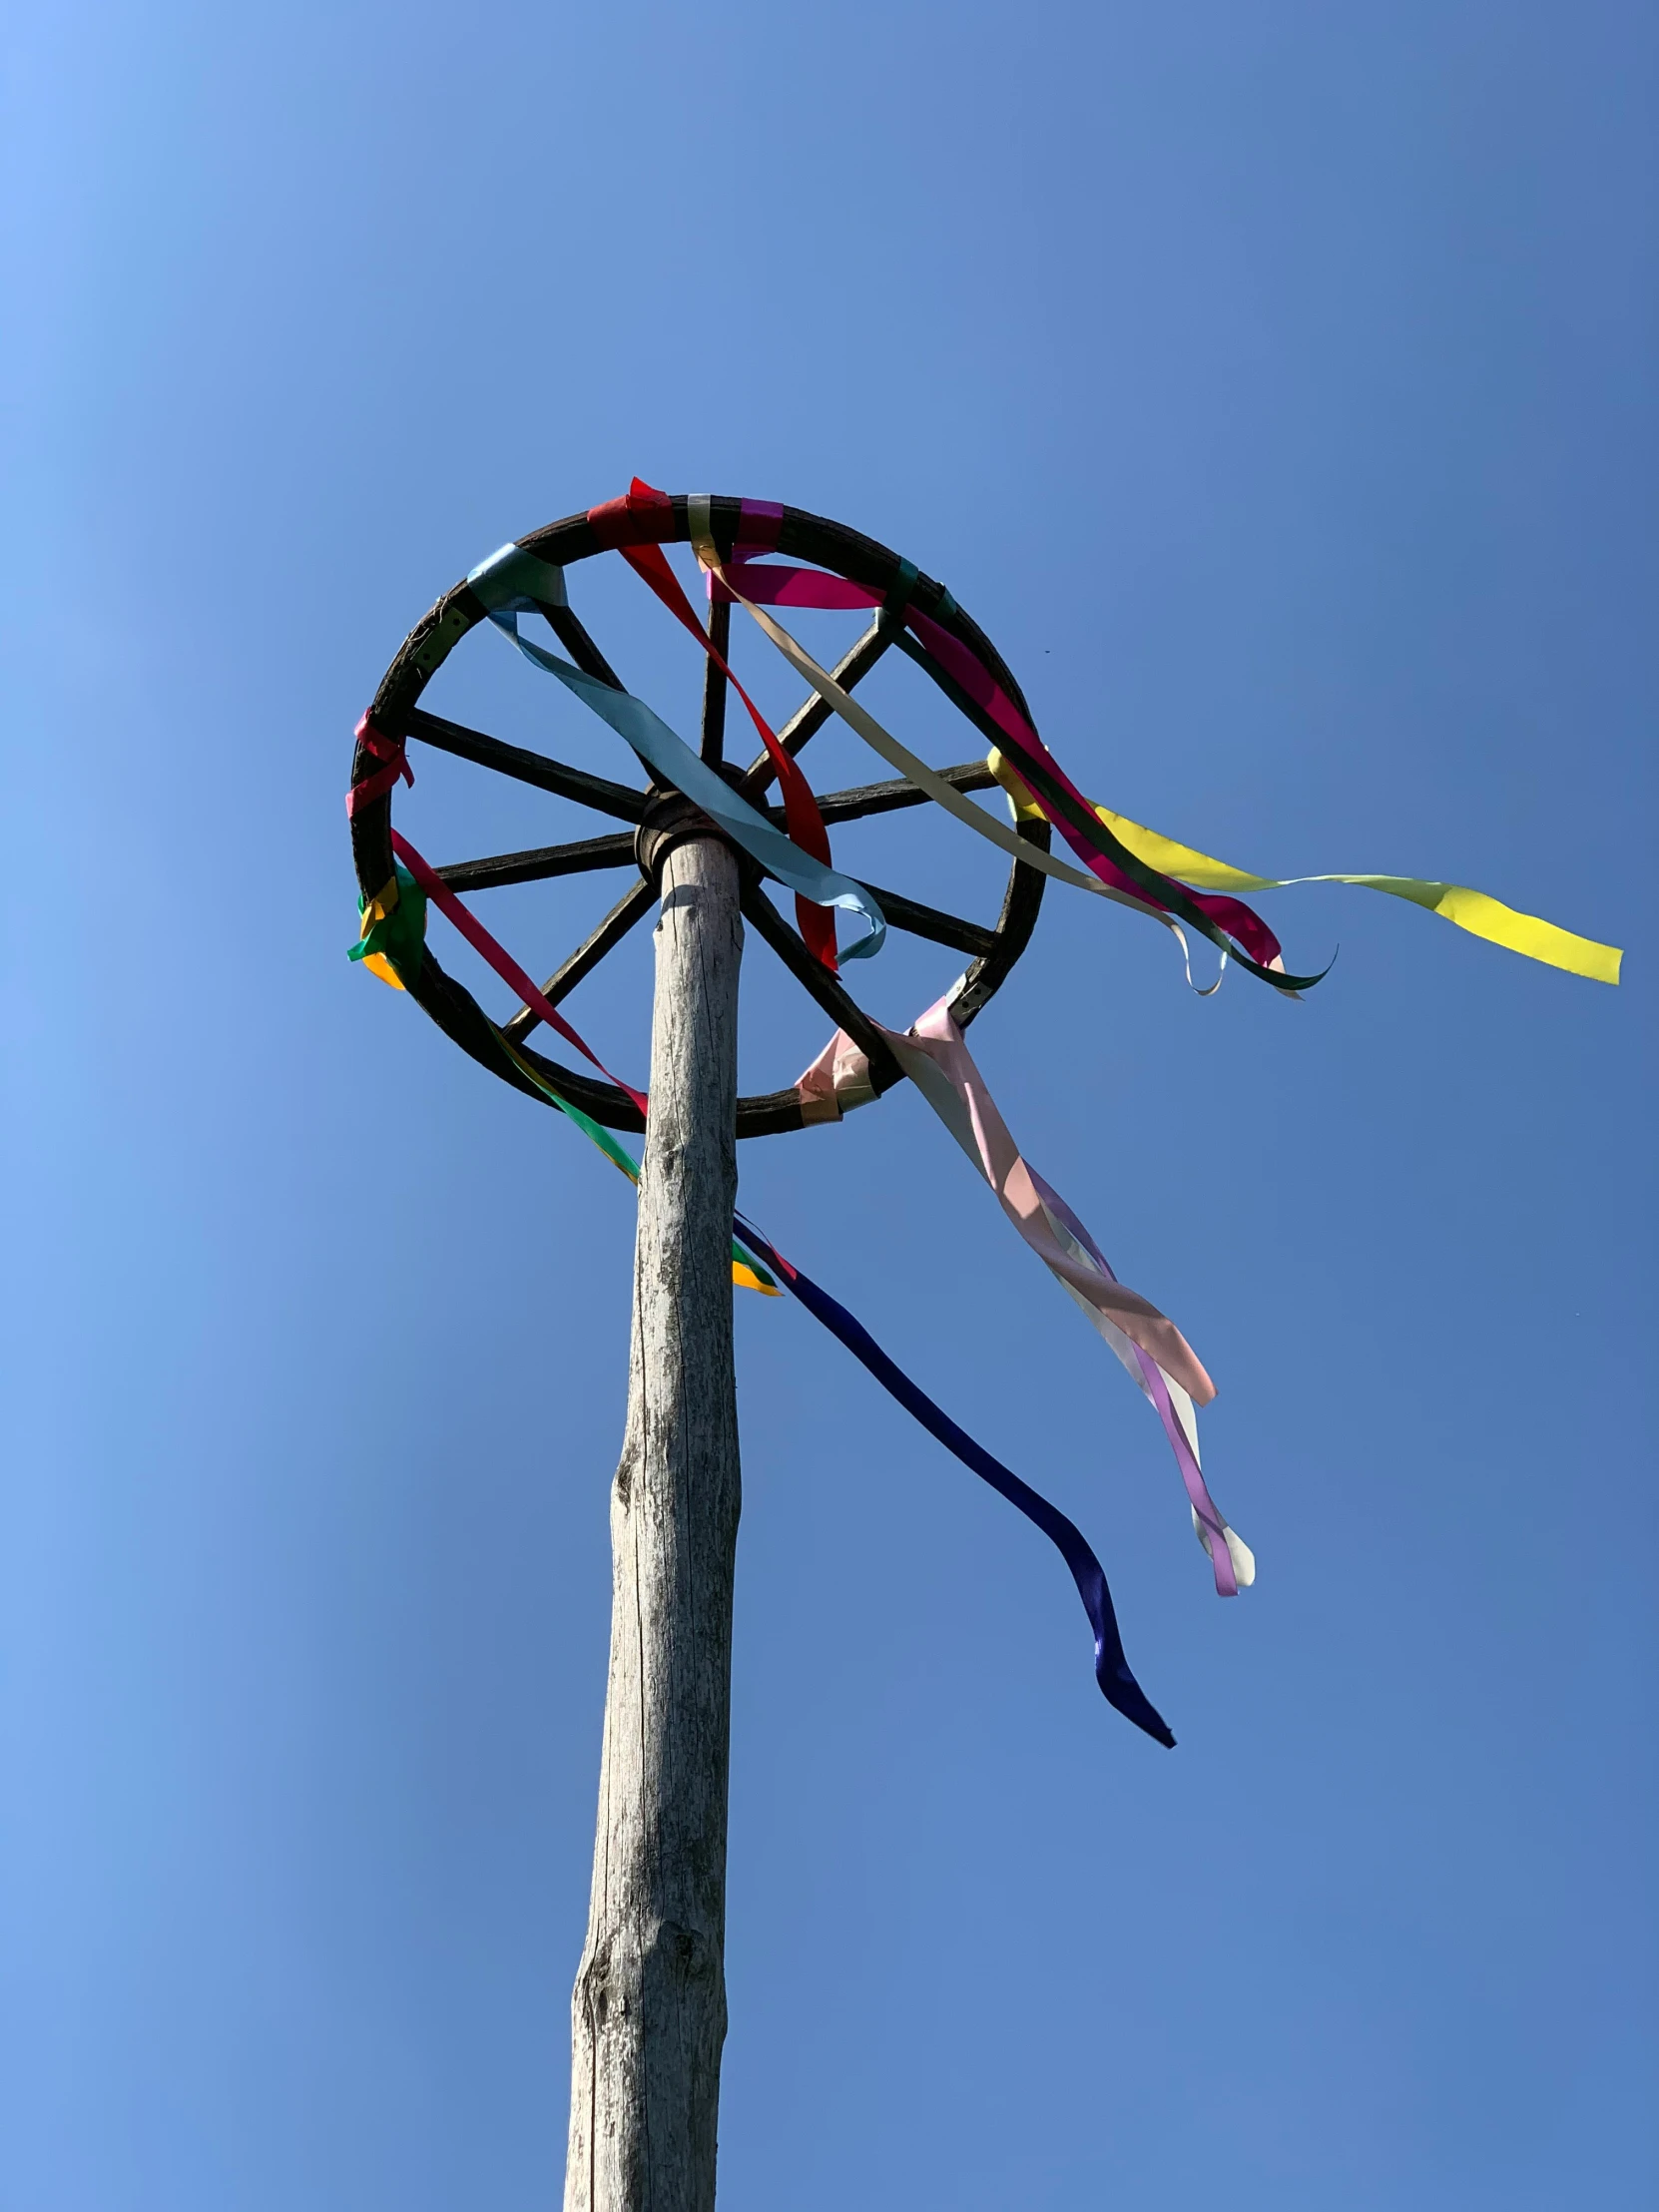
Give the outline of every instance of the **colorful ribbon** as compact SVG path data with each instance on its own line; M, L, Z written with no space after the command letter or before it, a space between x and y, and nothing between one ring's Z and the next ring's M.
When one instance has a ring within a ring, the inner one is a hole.
M712 594L740 601L782 654L876 752L950 813L1021 862L1160 919L1187 949L1181 919L1278 989L1293 993L1320 978L1287 975L1277 937L1235 894L1321 880L1357 884L1419 904L1474 934L1570 972L1617 984L1621 954L1459 884L1362 873L1267 879L1215 859L1084 799L976 654L909 602L916 571L903 563L897 588L885 595L817 569L753 563L747 555L778 548L784 509L768 502L742 501L737 549L726 565L712 535L710 501L691 500L690 533ZM658 781L679 791L796 894L804 939L827 967L836 966L830 906L860 913L868 931L843 957L867 957L880 947L885 924L869 891L830 867L829 837L811 788L693 612L661 548L667 497L636 479L625 497L589 511L596 543L619 550L738 691L778 771L789 835L747 804L643 703L519 636L517 614L567 606L564 572L514 544L502 548L467 579L493 621L534 665L557 678L626 740ZM1010 1221L1086 1315L1155 1406L1183 1476L1195 1529L1224 1596L1254 1581L1254 1556L1214 1505L1200 1467L1195 1406L1215 1395L1210 1380L1175 1324L1119 1281L1081 1220L1020 1154L966 1047L946 996L902 1035L882 1031L897 1060L993 1190ZM1016 809L1056 826L1089 872L1069 868L984 814L885 731L762 607L766 605L836 609L888 606L911 633L897 641L977 725L1001 733L989 764ZM778 1297L778 1278L927 1431L1048 1535L1066 1559L1094 1632L1096 1681L1112 1706L1163 1745L1175 1741L1128 1669L1104 1570L1075 1525L959 1428L880 1349L856 1320L739 1216L734 1217L733 1282ZM350 954L398 989L419 975L429 897L536 1013L646 1112L647 1098L619 1080L407 841L393 830L394 873L372 900L361 901L360 941ZM797 1084L804 1121L834 1118L875 1096L865 1055L840 1031ZM564 1097L543 1071L491 1023L505 1064L575 1123L636 1186L640 1168L614 1136ZM350 815L412 777L402 749L362 718L356 737L378 766L346 796Z
M1174 1748L1174 1736L1141 1689L1128 1664L1104 1570L1084 1536L1066 1516L976 1442L900 1370L849 1312L785 1257L740 1214L734 1217L733 1282L777 1297L777 1277L912 1416L961 1461L1025 1514L1059 1549L1073 1577L1093 1631L1095 1676L1101 1691L1115 1709L1166 1748ZM639 1168L615 1138L570 1103L503 1038L503 1048L530 1080L638 1185Z
M1099 822L1037 735L975 655L905 599L895 609L919 642L918 657L928 664L942 688L976 724L984 717L1002 734L1015 768L1043 812L1099 881L1151 908L1179 916L1274 987L1294 994L1322 978L1286 975L1277 938L1257 914L1237 900L1197 892L1147 866ZM788 634L759 614L756 602L788 593L788 605L840 607L883 605L882 594L824 572L796 567L759 566L737 561L719 579L804 675L810 658ZM830 703L870 742L867 730L836 701Z
M1231 1596L1255 1583L1255 1554L1220 1513L1209 1493L1201 1467L1195 1405L1192 1396L1139 1345L1118 1333L1093 1299L1068 1278L1061 1277L1062 1288L1079 1305L1152 1403L1168 1438L1186 1489L1194 1532L1212 1564L1218 1595ZM1073 1258L1089 1257L1109 1283L1117 1280L1107 1260L1080 1220L1034 1168L1029 1172L1057 1239L1072 1244ZM1216 1548L1218 1534L1226 1554Z
M1208 1491L1200 1463L1195 1406L1214 1399L1215 1386L1178 1327L1145 1299L1122 1285L1084 1225L1046 1181L1024 1161L953 1019L948 994L920 1017L906 1035L881 1031L906 1074L997 1196L1010 1222L1087 1317L1155 1407L1182 1476L1197 1536L1210 1560L1218 1594L1231 1597L1255 1579L1255 1556L1226 1520ZM829 1119L872 1099L866 1058L844 1033L839 1031L797 1083L805 1120Z
M544 571L550 566L508 545L474 570L467 580L497 626L536 667L556 677L626 741L659 781L681 792L778 880L819 906L842 908L863 918L867 933L839 954L842 960L874 956L885 937L885 921L873 896L862 886L803 849L747 802L642 701L591 676L518 634L517 617L529 595L523 589L525 559Z
M822 697L883 760L929 795L947 813L1016 860L1067 884L1101 896L1157 920L1171 931L1180 946L1188 982L1192 982L1190 956L1181 924L1148 902L1072 866L1020 838L1011 827L986 813L899 742L814 659L798 641L732 585L726 570L714 569L732 597L744 605L779 651ZM815 571L765 571L751 568L741 571L746 581L765 573L815 578ZM1218 985L1211 985L1199 995L1210 995Z
M907 606L904 617L942 677L947 696L958 690L969 709L976 706L1003 735L1012 764L1038 806L1089 868L1104 879L1137 889L1152 903L1180 916L1245 968L1276 989L1292 995L1317 983L1329 969L1305 977L1286 973L1278 939L1262 918L1239 900L1198 891L1146 865L1103 825L1038 736L975 656L939 625Z
M347 954L397 991L407 988L401 970L407 969L411 977L417 976L424 954L425 926L425 896L411 872L399 862L394 862L394 875L372 901L359 898L360 940Z
M1231 865L1145 828L1078 793L977 657L941 626L905 603L902 617L940 669L1017 744L1013 755L994 750L989 763L1022 817L1050 820L1079 850L1078 825L1026 780L1034 746L1076 805L1088 810L1122 850L1167 883L1186 886L1206 913L1285 983L1316 981L1284 977L1279 940L1253 910L1226 894L1326 881L1357 885L1402 898L1502 947L1587 978L1617 985L1622 952L1510 907L1480 890L1436 880L1380 874L1329 873L1293 878L1267 878ZM787 631L760 613L761 604L843 610L866 609L881 603L875 591L826 572L799 567L734 561L729 569L707 560L711 591L741 602L788 660L880 755L897 765L898 742L865 726L874 722L823 673ZM987 818L953 793L954 806L928 784L922 787L983 835ZM1023 844L1016 856L1040 866L1041 858ZM1122 896L1122 902L1152 911L1146 900ZM1055 865L1046 871L1075 882L1075 875ZM900 770L921 783L912 766ZM1109 866L1101 881L1115 879Z

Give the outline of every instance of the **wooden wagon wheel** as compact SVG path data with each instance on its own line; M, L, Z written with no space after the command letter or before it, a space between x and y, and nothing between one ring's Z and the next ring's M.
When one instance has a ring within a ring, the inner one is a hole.
M544 996L557 1006L653 908L662 854L685 834L718 834L711 823L675 791L611 782L428 713L417 704L427 681L487 608L466 582L446 593L411 632L378 687L366 721L384 741L414 739L633 827L608 835L445 865L436 871L456 893L634 864L641 876L547 980ZM994 744L997 729L912 642L895 607L907 599L975 653L1023 715L1023 694L995 648L945 589L884 546L838 523L784 506L775 550L882 593L886 602L832 673L850 691L893 645L910 655ZM617 1087L543 1057L525 1043L540 1017L526 1005L497 1029L464 986L443 970L428 947L410 993L456 1043L505 1081L546 1103L545 1096L499 1047L502 1035L565 1097L607 1127L639 1131L644 1123L636 1103ZM1028 944L1044 894L1043 872L1014 863L994 926L963 919L870 884L889 925L973 956L952 1010L964 1027L997 991ZM867 1055L876 1093L896 1085L902 1073L886 1042L837 978L818 962L762 889L762 869L741 853L744 915L821 1007ZM765 752L743 771L724 761L727 678L711 661L705 670L701 754L753 805L763 808L777 770ZM351 829L358 887L371 900L393 871L388 791L353 814ZM901 777L820 797L823 820L831 825L924 804L928 795ZM562 519L518 542L525 551L562 570L605 550L588 514ZM793 1088L739 1098L736 1134L751 1137L805 1127L800 1096ZM537 603L573 662L590 676L620 689L620 682L571 608ZM650 513L641 532L664 544L690 541L689 500L680 494ZM815 694L778 733L789 754L799 754L831 710ZM737 543L743 502L718 496L708 501L711 533L724 560ZM940 772L964 794L993 787L990 770L979 759ZM710 609L711 639L724 656L728 644L731 604L718 600ZM1045 821L1018 823L1019 838L1046 852L1052 832ZM359 745L352 783L372 773L377 762Z

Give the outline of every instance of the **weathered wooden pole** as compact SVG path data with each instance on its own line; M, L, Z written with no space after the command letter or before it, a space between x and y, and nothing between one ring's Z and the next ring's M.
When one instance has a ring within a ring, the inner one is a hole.
M737 858L716 837L694 835L663 847L648 1121L638 1215L629 1398L624 1447L612 1494L613 1611L595 1857L587 1937L573 1993L572 2093L565 2212L712 2212L715 2200L719 2077L726 2022L724 1959L733 1582L741 1487L732 1331L731 1236L736 1190L736 1035L742 933ZM722 691L712 682L705 702L704 751L719 759Z

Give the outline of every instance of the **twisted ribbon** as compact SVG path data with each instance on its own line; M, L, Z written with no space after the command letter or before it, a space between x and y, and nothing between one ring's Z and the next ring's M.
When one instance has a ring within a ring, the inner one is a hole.
M871 736L872 719L854 706L788 632L759 613L759 602L833 608L889 606L916 636L917 646L900 636L900 647L927 667L940 687L976 726L989 728L1008 749L1013 765L1035 802L1101 883L1149 908L1180 916L1248 970L1280 989L1295 993L1322 978L1286 975L1278 940L1260 917L1238 900L1200 893L1147 866L1102 825L1037 735L975 655L908 601L908 590L916 572L908 563L898 591L886 595L818 570L734 560L732 567L710 566L710 577L748 610L776 646L835 710L888 760L894 740ZM971 809L971 825L985 834L986 817Z
M1255 1556L1226 1520L1208 1491L1200 1463L1195 1406L1212 1401L1216 1387L1177 1326L1148 1301L1122 1285L1081 1221L1046 1181L1023 1159L950 1011L950 993L917 1019L906 1035L880 1030L906 1074L996 1195L1009 1221L1090 1321L1153 1405L1171 1447L1188 1496L1195 1531L1212 1565L1218 1595L1232 1596L1255 1579ZM797 1083L805 1120L833 1119L874 1097L865 1056L844 1032L838 1032Z
M366 711L353 732L355 739L371 756L388 764L351 786L346 795L345 802L348 818L353 818L363 808L393 788L400 779L411 786L415 778L404 754L404 740L389 740L371 724Z
M987 814L895 738L785 630L729 583L726 571L712 571L747 610L784 656L827 702L879 756L934 800L944 811L1016 860L1069 885L1103 897L1159 921L1172 932L1180 948L1189 985L1193 979L1187 941L1181 926L1160 908L1091 874L1086 874L1019 837L1015 829ZM816 577L817 571L762 571L751 568L740 571L747 581L758 575L776 573ZM1210 995L1219 985L1219 980L1198 995Z

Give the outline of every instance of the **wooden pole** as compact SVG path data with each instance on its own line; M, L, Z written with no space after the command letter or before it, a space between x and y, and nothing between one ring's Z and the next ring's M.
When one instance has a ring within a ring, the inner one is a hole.
M638 1216L629 1402L624 1447L612 1494L613 1614L595 1858L587 1938L573 1994L573 2061L565 2212L713 2212L719 2079L726 2020L724 1950L733 1575L740 1502L740 1469L732 1334L731 1235L736 1189L736 1032L742 934L737 859L724 843L705 836L671 845L662 864L648 1122Z

